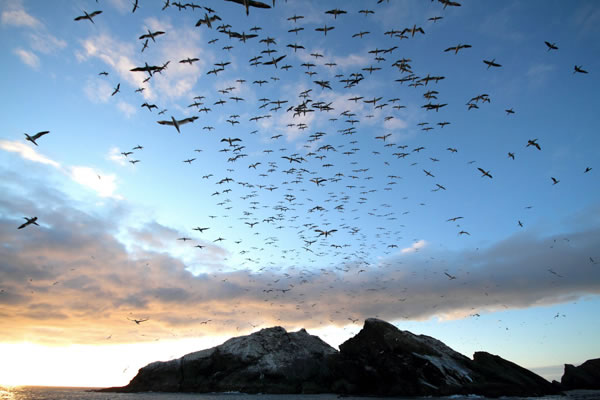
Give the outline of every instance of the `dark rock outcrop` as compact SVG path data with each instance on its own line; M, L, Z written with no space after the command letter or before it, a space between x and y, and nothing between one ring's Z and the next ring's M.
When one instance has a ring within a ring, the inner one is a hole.
M288 333L281 326L261 330L251 335L233 338L214 348L188 354L178 359L165 362L155 362L143 367L126 387L109 389L111 391L137 392L142 391L199 392L213 392L236 391L248 393L311 393L328 391L329 379L324 359L337 351L317 337L310 335L303 329L297 332Z
M332 366L333 374L337 378L332 387L335 392L354 394L389 396L417 396L463 394L477 394L491 397L506 396L539 396L558 393L558 389L540 376L500 357L483 352L477 352L472 360L453 350L437 339L424 335L415 335L410 332L398 330L395 326L377 319L367 319L363 328L358 334L341 345L339 354Z
M470 388L472 393L480 394L491 397L508 396L539 396L555 394L560 390L557 387L538 375L516 364L501 358L501 357L484 352L477 352L474 354L472 367L477 376L476 380Z
M482 352L475 353L474 361L453 350L440 341L430 337L399 330L394 325L372 318L366 320L363 328L358 334L341 345L339 353L317 337L309 335L305 330L289 333L280 327L264 329L251 335L234 338L217 347L189 354L177 360L152 363L141 369L128 385L122 388L110 388L102 391L136 392L145 391L194 392L215 392L236 391L250 393L335 393L353 395L398 396L416 396L466 394L476 394L488 396L538 396L557 393L558 388L532 372L497 356Z
M570 364L565 364L564 373L561 379L561 384L566 390L579 389L596 389L600 390L600 358L589 360L577 367Z
M470 359L454 351L436 339L422 335L417 336L407 331L402 331L387 322L372 318L366 320L363 328L358 334L341 345L339 355L332 361L332 369L337 379L333 384L334 391L350 394L370 394L384 396L393 396L400 395L415 396L451 394L459 392L461 387L472 382L472 372L469 367Z

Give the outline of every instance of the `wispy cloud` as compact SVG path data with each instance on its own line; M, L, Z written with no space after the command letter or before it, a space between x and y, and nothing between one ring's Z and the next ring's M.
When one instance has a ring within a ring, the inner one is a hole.
M6 151L18 154L23 159L51 166L60 172L66 175L75 182L94 191L101 197L109 197L122 200L122 196L116 194L117 187L116 176L111 174L105 174L98 169L86 166L64 166L52 159L41 154L34 148L25 143L14 141L0 140L0 149Z
M412 253L416 252L425 247L427 243L426 242L425 240L419 240L411 245L410 247L404 248L400 252L404 254L408 253Z
M140 35L147 31L164 30L166 34L156 38L156 43L150 41L149 46L156 47L155 56L142 60L141 53L134 43L121 41L106 32L93 36L81 41L82 48L76 52L77 59L82 62L92 58L98 58L110 68L109 72L116 74L121 82L125 82L136 89L142 87L146 89L141 93L146 100L154 100L160 98L162 102L174 101L190 95L198 80L204 74L208 63L215 58L211 52L203 48L201 41L202 36L199 31L189 28L176 29L169 22L148 17L140 31ZM152 65L163 65L168 62L167 73L161 74L154 74L150 81L144 82L148 75L140 72L130 72L133 68L144 65L145 61ZM178 61L188 58L199 58L199 60L191 65L181 63ZM140 40L139 47L143 44Z
M38 28L42 27L42 23L36 18L27 13L24 9L19 7L19 8L12 9L3 11L0 18L3 25L5 25L34 28Z
M600 9L597 4L593 3L584 3L578 4L578 7L574 9L572 17L570 19L570 23L579 29L581 34L590 34L598 32L600 24Z
M29 39L32 49L38 52L45 54L50 54L67 46L67 42L56 37L48 33L34 32L29 34Z
M121 150L117 147L111 147L109 150L108 154L106 156L107 159L121 166L125 166L127 165L127 161L125 157L121 154Z
M31 67L35 69L38 69L40 65L40 61L38 56L34 53L30 51L20 48L18 48L14 50L14 54L18 55L22 62Z
M61 167L59 163L41 154L35 149L28 145L28 144L15 141L0 140L0 149L10 152L18 153L22 158L32 161L53 166L53 167L57 168Z
M117 107L128 119L132 116L137 112L137 108L132 105L129 103L122 100L121 100L117 102Z
M2 25L28 28L32 30L28 35L31 50L20 48L15 49L14 53L20 57L21 61L33 68L38 69L40 65L40 57L35 53L51 54L66 47L66 41L60 39L49 33L44 24L26 11L21 1L8 2L5 10L2 11L0 18Z
M70 176L73 180L81 185L93 190L101 197L110 197L119 199L123 198L115 194L117 187L115 175L107 174L103 174L99 171L93 168L84 166L73 166L69 168Z
M132 6L130 2L127 0L110 0L107 2L119 11L121 14L129 12L132 10Z
M145 77L141 74L132 73L130 70L137 66L134 60L136 50L132 43L122 42L108 34L104 33L81 41L83 50L76 53L76 56L79 61L84 61L90 58L98 58L111 68L122 82L126 82L130 85L135 88L143 86L143 80ZM151 89L147 88L143 93L144 97L152 98Z
M107 82L98 78L93 80L88 80L84 86L84 92L87 98L91 101L95 103L106 103L111 97L111 95L114 90L112 86Z
M556 66L551 64L540 63L536 64L530 66L526 74L532 84L539 85L543 84L545 82L549 79L551 74L556 70Z

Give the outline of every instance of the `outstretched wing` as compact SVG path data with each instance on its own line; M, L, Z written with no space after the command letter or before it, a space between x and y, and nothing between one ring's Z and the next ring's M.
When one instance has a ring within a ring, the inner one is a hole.
M40 132L39 132L32 137L33 140L37 140L38 139L42 136L49 133L49 131L42 131Z
M164 120L162 121L158 121L156 122L162 125L174 126L173 125L175 124L172 121L168 120Z
M180 120L177 121L179 125L182 125L188 123L193 123L199 117L195 116L194 116Z

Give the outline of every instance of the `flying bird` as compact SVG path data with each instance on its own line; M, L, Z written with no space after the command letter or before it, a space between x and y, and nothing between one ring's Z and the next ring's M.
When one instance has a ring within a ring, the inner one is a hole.
M40 225L36 222L38 218L37 216L35 217L30 218L26 217L22 217L26 220L26 222L20 225L17 229L22 229L31 224L33 224L38 226Z
M551 43L547 41L544 42L548 48L547 51L554 50L558 50L558 48L555 43Z
M448 280L452 280L456 279L456 276L450 274L446 272L443 273L450 279Z
M338 230L334 229L327 231L322 230L318 229L317 229L314 231L319 233L319 236L323 236L327 237Z
M188 118L180 119L182 120L176 120L172 115L170 121L168 120L158 121L156 122L162 125L174 126L178 133L182 133L180 131L180 126L188 123L192 123L198 118L197 116L193 116Z
M483 60L483 62L487 65L487 69L489 69L491 67L501 67L502 65L495 62L495 59L494 59L490 61L488 60Z
M490 171L486 171L483 169L478 167L478 170L482 173L482 177L486 176L490 178L491 180L492 176L492 174L491 176Z
M455 53L456 55L460 49L470 48L473 46L466 44L459 44L459 45L445 49L444 52L454 51Z
M346 14L347 12L343 10L337 9L333 9L331 10L325 11L326 14L330 14L334 16L334 19L338 18L337 17L337 15Z
M150 38L154 43L155 41L155 37L165 34L165 32L161 31L159 31L151 32L149 29L147 34L140 35L142 36L139 37L140 41L141 39Z
M148 318L144 319L134 319L126 318L129 320L136 323L138 325L149 320Z
M24 133L24 134L27 140L31 142L35 145L38 146L37 142L35 141L44 135L48 134L51 131L41 131L32 136L31 136L26 133Z
M528 142L526 146L527 147L531 146L535 147L539 150L541 150L541 147L537 142L538 139L531 139L533 140L528 140Z
M198 59L200 58L191 58L189 57L185 59L179 61L179 63L187 63L191 65L195 62L200 60Z
M246 10L246 15L249 15L249 7L263 8L264 9L270 8L272 7L267 4L263 3L259 1L251 0L225 0L228 1L233 2L244 6Z
M93 18L94 17L102 13L102 11L95 11L89 14L85 11L84 12L83 10L84 14L83 16L79 16L73 19L76 21L84 20L86 19L93 23L94 23Z

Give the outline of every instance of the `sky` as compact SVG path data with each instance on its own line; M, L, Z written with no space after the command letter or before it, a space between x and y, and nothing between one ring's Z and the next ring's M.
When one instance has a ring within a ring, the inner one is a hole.
M140 0L136 10L130 0L0 1L0 50L3 55L0 111L0 384L19 385L114 386L127 384L141 366L219 344L229 338L277 325L293 330L304 328L336 347L359 331L365 318L382 318L402 329L438 338L467 357L480 350L497 354L554 380L561 377L563 363L577 364L600 355L600 206L598 117L600 5L597 1L459 1L460 6L446 6L440 1L275 1L269 9L249 8L229 1L207 0L180 9L171 2ZM32 141L25 139L45 130L50 132ZM148 65L155 72L130 71ZM18 230L28 217L38 220ZM103 11L89 19L75 18Z

